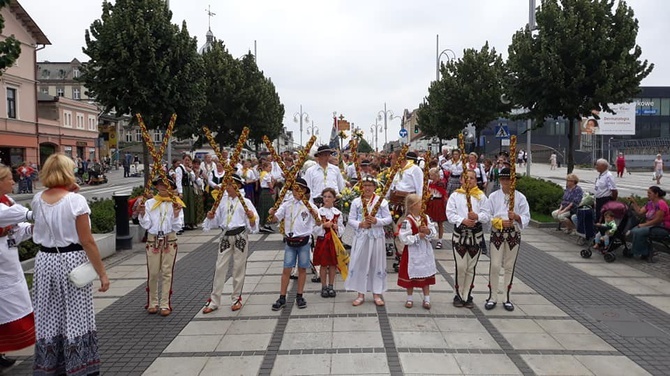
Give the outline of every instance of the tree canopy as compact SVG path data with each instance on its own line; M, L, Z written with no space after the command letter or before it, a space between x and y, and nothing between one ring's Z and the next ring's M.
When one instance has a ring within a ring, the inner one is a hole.
M204 80L201 57L197 52L197 41L189 35L185 22L181 28L171 22L172 15L163 0L116 0L114 4L103 1L101 18L94 21L85 34L86 47L82 51L91 58L82 68L82 79L93 98L107 111L115 110L119 114L142 114L149 128L159 128L166 124L172 112L178 115L175 133L178 137L189 137L195 133L200 112L205 103Z
M488 41L480 50L472 49L464 50L463 57L456 60L451 60L441 66L441 79L431 83L428 96L419 107L418 114L418 123L422 133L429 137L434 136L445 139L456 137L466 125L472 124L479 130L483 128L491 121L496 119L510 110L510 105L501 102L500 98L504 92L503 83L506 72L504 61L494 48L489 48Z
M639 26L632 9L623 1L607 0L545 0L536 15L537 33L526 28L515 33L509 49L508 68L510 72L508 83L509 98L516 106L528 109L527 117L535 119L540 127L547 117L563 117L571 120L568 132L569 144L567 161L569 173L574 169L573 151L574 147L575 121L584 116L590 116L593 110L612 112L607 103L629 103L638 92L640 83L653 70L653 64L639 60L642 52L636 41Z
M20 55L21 51L21 44L13 35L8 37L4 41L0 41L0 75L2 75L2 72L7 68L13 65ZM10 0L0 0L0 9L6 7L10 2ZM4 18L0 14L0 31L4 29Z

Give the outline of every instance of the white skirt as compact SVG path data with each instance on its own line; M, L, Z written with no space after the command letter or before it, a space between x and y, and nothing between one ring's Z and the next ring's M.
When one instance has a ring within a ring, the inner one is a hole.
M351 251L348 276L344 284L345 290L354 291L361 293L370 292L374 294L381 294L387 290L386 254L385 249L385 240L383 237L377 238L370 237L366 232L354 237Z

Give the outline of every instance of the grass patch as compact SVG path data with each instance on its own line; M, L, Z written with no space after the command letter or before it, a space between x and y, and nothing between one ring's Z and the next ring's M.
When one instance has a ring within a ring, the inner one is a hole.
M555 222L554 218L550 215L548 215L531 211L531 219L543 223L550 223Z
M24 274L29 290L32 289L33 281L33 274Z

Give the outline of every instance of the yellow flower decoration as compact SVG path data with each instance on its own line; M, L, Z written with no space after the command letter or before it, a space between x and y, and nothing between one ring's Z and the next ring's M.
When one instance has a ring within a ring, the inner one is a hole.
M346 202L343 204L345 205L343 206L348 208L349 207L349 203L347 202Z

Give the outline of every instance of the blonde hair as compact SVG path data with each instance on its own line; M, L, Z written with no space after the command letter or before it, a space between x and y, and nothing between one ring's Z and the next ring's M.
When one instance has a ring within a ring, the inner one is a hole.
M577 185L579 182L579 178L574 174L572 173L567 175L566 180L573 180Z
M0 180L4 180L5 179L9 176L13 178L12 173L12 169L7 166L0 164Z
M421 202L422 199L420 195L414 194L410 194L405 197L405 210L409 211L409 208Z
M67 156L61 153L55 153L48 157L43 165L39 174L39 178L43 186L49 188L60 186L72 186L76 181L74 173L75 165L74 161Z

